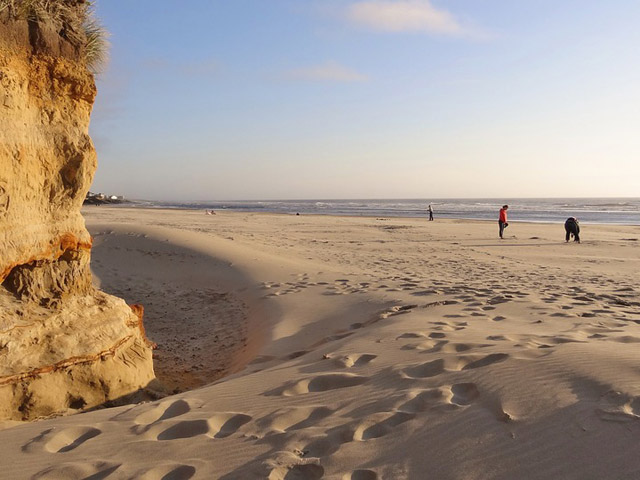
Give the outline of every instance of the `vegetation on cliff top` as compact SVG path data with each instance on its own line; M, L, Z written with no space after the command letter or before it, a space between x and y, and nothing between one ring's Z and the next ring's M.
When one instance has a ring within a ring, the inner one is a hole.
M25 20L38 23L53 23L60 36L75 46L79 47L87 67L95 73L105 64L108 58L108 34L95 15L94 2L90 0L0 0L0 14L7 11L9 18L17 20Z

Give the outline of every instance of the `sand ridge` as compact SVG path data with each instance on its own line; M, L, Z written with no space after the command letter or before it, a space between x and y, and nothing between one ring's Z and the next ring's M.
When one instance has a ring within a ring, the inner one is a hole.
M197 212L140 211L128 209L93 209L87 212L89 231L115 232L108 237L113 244L102 268L108 274L108 258L119 255L114 247L153 251L163 235L175 257L161 253L142 293L168 292L177 288L162 271L168 267L188 290L186 298L209 298L210 292L226 292L228 300L213 296L213 304L220 303L220 315L193 301L186 325L202 323L228 332L235 323L251 344L253 332L247 325L268 325L251 361L240 349L235 353L245 368L212 384L154 402L103 410L0 430L0 443L13 462L0 461L10 478L54 478L387 479L636 478L640 473L636 439L640 431L639 357L640 307L636 274L640 261L639 243L625 239L640 237L639 227L585 226L583 245L563 244L561 226L511 223L508 239L499 243L493 222L430 222L419 219L308 217L223 213L209 217ZM189 271L206 256L226 274L205 268L199 281L186 284L177 270ZM165 301L162 308L173 318L180 319L181 303ZM130 256L117 271L137 279ZM254 305L247 310L230 308L226 303ZM155 313L148 318L148 332L152 336Z

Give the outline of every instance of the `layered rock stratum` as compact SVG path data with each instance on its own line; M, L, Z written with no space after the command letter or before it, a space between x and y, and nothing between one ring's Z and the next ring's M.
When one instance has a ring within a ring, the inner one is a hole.
M93 288L90 269L91 239L79 210L96 171L96 154L88 132L91 111L96 94L94 79L87 62L91 47L83 27L86 23L89 5L85 0L32 1L0 0L0 419L27 420L76 409L92 407L129 395L146 387L154 378L151 349L142 326L142 309L128 306L124 301Z

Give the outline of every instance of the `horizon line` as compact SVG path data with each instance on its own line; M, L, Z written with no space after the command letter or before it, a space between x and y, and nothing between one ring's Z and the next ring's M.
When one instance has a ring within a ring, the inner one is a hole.
M571 200L594 199L633 199L640 200L640 196L596 196L574 197L560 196L538 197L534 196L528 197L477 197L389 197L327 198L271 198L249 199L203 199L191 200L130 198L127 200L136 201L160 202L200 203L209 202L272 202L337 201L385 201L400 200L404 201L411 200L437 201L440 200L498 200L502 201L515 200L553 200L564 199Z

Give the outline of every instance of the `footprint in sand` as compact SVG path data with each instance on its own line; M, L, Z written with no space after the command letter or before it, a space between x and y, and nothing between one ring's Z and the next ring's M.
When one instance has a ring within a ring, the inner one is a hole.
M450 402L452 395L445 387L440 387L431 389L411 392L409 394L410 399L398 406L398 411L413 414L421 413L434 408L447 407L447 406L451 407Z
M375 359L378 355L370 354L351 354L335 359L334 361L338 366L346 368L358 367L363 366L369 363Z
M435 290L420 290L422 291L413 292L412 295L415 296L422 296L437 295L439 292Z
M622 336L618 337L612 337L611 340L619 343L623 343L627 344L632 343L640 343L640 337L632 336Z
M359 469L347 474L343 475L342 480L377 480L378 476L375 471L363 469Z
M356 375L348 374L326 374L314 378L309 381L302 381L300 387L302 385L303 393L314 392L322 392L330 390L349 387L361 384L366 382L369 378Z
M558 345L562 344L573 343L587 343L587 341L581 340L566 336L541 336L540 339L545 339L550 343Z
M497 363L505 361L510 355L503 353L497 353L495 354L491 354L467 364L461 370L466 370L478 368L483 367Z
M311 463L307 464L300 464L289 466L280 466L273 469L268 477L268 480L316 480L321 479L324 475L324 469L321 465Z
M419 365L412 367L407 368L402 371L404 377L407 378L417 379L418 378L428 378L436 376L444 372L445 370L445 359L437 359L432 361Z
M233 434L241 427L251 420L251 416L239 413L219 413L207 419L185 420L177 422L167 427L165 422L159 422L152 426L144 435L146 438L163 441L191 438L202 435L212 438L224 438Z
M156 434L155 429L150 430L148 436L162 441L196 437L200 435L205 435L210 433L210 427L207 420L193 420L189 421L181 421L163 430ZM161 428L165 426L162 424Z
M99 428L85 426L73 427L60 430L50 429L46 430L23 446L21 451L28 452L38 452L44 450L51 453L63 453L71 451L75 449L87 441L97 436L103 432Z
M385 412L375 414L370 416L358 425L355 429L353 439L357 441L364 441L381 437L391 432L395 427L415 418L415 414L404 412Z
M120 464L102 461L95 461L86 463L73 463L59 464L48 467L31 477L34 480L50 480L73 479L82 479L101 480L107 478L121 466Z
M504 361L510 356L504 353L495 353L480 358L474 355L467 356L442 358L434 360L418 365L406 368L402 371L401 375L405 378L416 379L433 377L441 374L446 371L453 371L468 370L487 366Z
M142 413L135 418L134 422L139 425L149 425L159 421L168 419L183 415L191 411L191 407L187 401L183 400L175 400L171 401L163 402L152 408Z
M443 347L442 351L447 352L451 352L460 353L464 352L478 348L485 348L490 347L496 344L485 344L463 343L453 343L447 345Z
M446 338L446 334L441 332L433 332L428 335L429 338L436 339Z
M326 457L332 455L338 451L342 445L342 444L352 440L352 437L345 441L338 441L334 438L326 436L322 436L317 438L312 437L310 442L303 447L302 451L304 456L311 458L317 458Z
M322 375L308 379L304 379L264 393L267 396L279 395L286 396L290 396L331 390L355 386L367 382L369 378L353 374L345 373L335 373Z
M509 302L510 300L509 296L496 296L486 301L488 302L485 302L490 305L494 305Z
M354 428L348 425L342 425L328 430L322 435L312 437L307 439L307 443L303 448L299 450L301 456L309 458L320 458L332 455L340 449L343 444L354 441Z
M448 340L444 340L436 341L432 340L429 340L418 343L407 344L401 347L401 350L419 350L425 353L435 353L441 351L446 344L448 344Z
M447 387L446 386L430 389L411 392L412 398L398 406L398 411L414 414L425 412L434 409L448 411L467 406L474 402L481 395L475 383L460 383Z
M41 451L42 447L42 443L50 436L48 435L56 429L51 428L41 432L38 436L34 437L21 447L21 451L29 453L36 451Z
M49 441L45 445L45 450L54 453L61 453L70 451L75 449L90 439L99 435L102 431L96 428L90 427L73 427L61 431L53 435Z
M437 331L448 331L450 332L455 331L455 327L453 325L446 322L429 322L435 325L432 330Z
M481 395L477 387L474 383L461 383L452 385L451 390L452 395L451 402L456 405L463 406L469 405L476 399Z
M257 427L268 434L271 433L279 433L296 430L313 426L323 419L332 414L334 411L324 406L309 406L307 407L301 407L278 410L262 418L256 422Z
M166 465L157 466L151 469L139 471L133 478L140 480L189 480L196 474L197 470L195 467L189 465L172 464Z
M253 419L251 416L245 414L235 413L221 413L209 418L208 423L210 427L209 435L213 436L213 438L225 438L233 434L241 427Z
M406 332L396 337L396 340L401 339L408 339L425 338L428 336L427 335L421 332Z
M503 335L489 335L491 336L487 336L486 339L492 341L508 341L512 340Z

